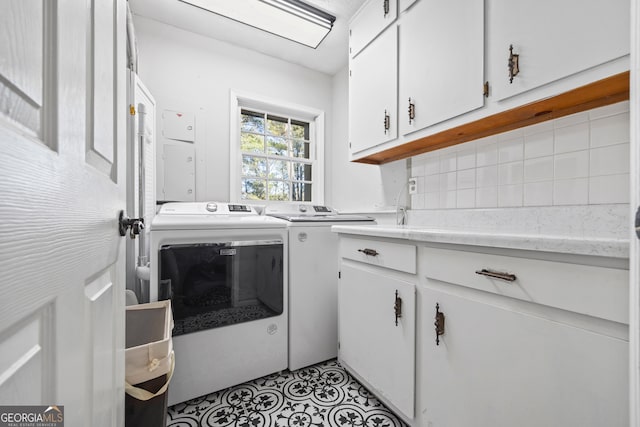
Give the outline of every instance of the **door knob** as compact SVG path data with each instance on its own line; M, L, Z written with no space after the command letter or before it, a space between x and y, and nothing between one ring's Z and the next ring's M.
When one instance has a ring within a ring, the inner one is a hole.
M124 215L124 211L119 211L119 233L121 236L125 236L128 229L130 232L130 238L135 239L137 235L141 233L144 228L144 218L130 218Z

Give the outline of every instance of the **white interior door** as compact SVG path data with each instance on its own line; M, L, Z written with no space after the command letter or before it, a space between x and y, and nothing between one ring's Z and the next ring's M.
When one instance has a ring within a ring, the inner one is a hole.
M125 100L124 74L125 0L91 0L84 2L69 0L3 0L0 4L0 205L0 358L0 404L33 405L64 405L65 426L123 426L124 378L124 243L118 232L118 211L125 207L125 112L117 105Z
M639 81L640 75L640 0L631 0L631 21L630 100L630 121L631 127L630 131L631 145L630 160L631 164L630 187L630 212L631 220L633 224L636 209L640 206L640 89ZM640 427L640 245L635 233L634 226L630 224L630 261L629 265L630 273L630 324L629 329L630 345L630 427Z

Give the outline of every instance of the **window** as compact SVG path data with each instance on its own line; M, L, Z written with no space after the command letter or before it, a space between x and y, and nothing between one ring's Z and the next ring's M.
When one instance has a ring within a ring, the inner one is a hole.
M323 113L298 106L285 105L275 102L248 100L239 97L235 99L239 118L232 121L231 175L231 200L246 202L294 202L323 203L322 145L323 133Z

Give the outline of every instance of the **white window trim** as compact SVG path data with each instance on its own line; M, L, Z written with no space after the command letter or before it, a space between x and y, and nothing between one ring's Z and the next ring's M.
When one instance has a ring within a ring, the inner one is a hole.
M312 182L312 202L296 202L294 203L324 205L325 133L325 115L324 111L301 105L277 99L249 93L230 90L230 142L230 188L229 201L235 203L240 202L249 204L292 203L279 201L250 201L241 199L241 168L242 154L240 148L240 108L253 108L265 110L275 114L287 115L297 119L302 119L310 121L310 131L313 135L312 150L314 157L312 164L313 177Z

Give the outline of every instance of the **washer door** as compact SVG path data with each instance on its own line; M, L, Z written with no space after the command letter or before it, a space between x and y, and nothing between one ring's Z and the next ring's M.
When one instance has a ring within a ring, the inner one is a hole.
M165 245L160 248L159 265L160 272L159 291L160 299L172 299L174 325L173 336L281 315L283 311L283 241L230 242L198 244Z

